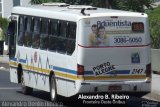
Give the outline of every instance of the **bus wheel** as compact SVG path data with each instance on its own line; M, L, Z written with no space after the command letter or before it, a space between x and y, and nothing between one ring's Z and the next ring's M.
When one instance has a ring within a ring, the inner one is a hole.
M28 95L32 94L33 90L34 89L26 86L25 85L25 84L23 72L22 71L21 77L21 81L22 93Z
M55 76L53 75L51 76L50 85L50 93L51 101L56 101L57 99L57 89L56 85Z

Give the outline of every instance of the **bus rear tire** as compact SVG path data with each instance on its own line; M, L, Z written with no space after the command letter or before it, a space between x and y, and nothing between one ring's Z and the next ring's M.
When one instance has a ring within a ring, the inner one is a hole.
M31 95L33 92L33 88L26 86L25 85L23 73L22 71L21 78L21 83L22 93L26 95Z
M57 99L57 89L56 85L55 76L53 75L51 76L50 85L50 100L52 101L56 101Z

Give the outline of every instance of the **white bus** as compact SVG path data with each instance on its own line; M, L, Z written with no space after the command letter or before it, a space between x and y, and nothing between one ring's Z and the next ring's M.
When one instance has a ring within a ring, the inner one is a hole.
M22 84L22 89L24 94L32 94L33 88L42 90L48 92L50 92L52 101L56 100L58 94L66 97L70 97L82 93L120 92L143 93L149 93L151 90L151 51L148 17L145 13L140 13L116 10L99 8L88 6L61 5L57 6L44 4L45 5L38 5L26 7L14 7L10 19L11 21L8 28L8 34L10 39L9 43L10 51L10 78L11 82Z

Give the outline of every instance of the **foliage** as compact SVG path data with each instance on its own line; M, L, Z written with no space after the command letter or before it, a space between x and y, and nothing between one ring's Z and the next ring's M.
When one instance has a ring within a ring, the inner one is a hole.
M144 12L145 11L145 7L151 9L152 9L151 3L155 0L123 0L123 3L122 0L113 0L112 8L124 10L135 11L140 12Z
M152 8L150 4L155 0L31 0L31 3L34 4L40 4L46 2L64 2L70 4L90 5L98 7L107 8L111 7L110 6L115 9L128 10L133 11L144 12L144 6L146 6L148 8Z
M0 28L1 26L4 31L5 32L6 32L8 24L8 20L5 18L0 17Z
M59 2L61 0L31 0L31 2L30 0L31 4L39 4L49 2Z
M148 14L149 18L150 30L151 40L152 48L159 49L160 47L160 7L156 8L153 10L145 12Z
M5 36L6 34L5 33L7 30L8 24L8 20L5 18L0 17L0 26L2 29L4 33ZM7 39L7 37L4 38Z

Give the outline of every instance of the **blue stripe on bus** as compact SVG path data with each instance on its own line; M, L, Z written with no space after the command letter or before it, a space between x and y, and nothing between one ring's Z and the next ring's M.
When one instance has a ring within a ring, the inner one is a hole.
M26 60L22 59L19 59L19 62L24 63L26 63Z
M54 70L58 70L58 71L67 73L74 74L76 75L77 73L77 71L75 70L68 69L60 67L55 66L54 65L52 69ZM130 70L113 70L115 71L111 71L105 74L129 74L130 72ZM93 71L86 71L85 70L84 75L93 75L94 74ZM24 63L26 63L26 60L24 59L19 59L19 62ZM10 60L15 61L17 61L17 58L10 58Z
M15 61L17 61L17 58L13 57L11 58L10 59L10 60Z
M129 74L130 72L130 70L114 70L116 71L112 71L106 74Z
M19 62L24 63L26 63L26 60L24 59L19 59ZM10 58L10 60L15 61L17 61L17 58Z
M55 66L53 66L53 70L57 70L63 72L74 74L76 74L78 73L74 70L72 70L68 69Z
M112 71L105 74L129 74L130 72L130 70L116 70ZM88 75L93 75L94 74L93 71L85 71L85 73L83 74Z

